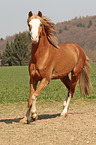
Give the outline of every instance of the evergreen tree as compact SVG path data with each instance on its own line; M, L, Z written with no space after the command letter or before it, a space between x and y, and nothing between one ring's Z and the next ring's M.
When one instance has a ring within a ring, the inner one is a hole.
M16 65L24 65L28 64L29 60L30 52L30 48L28 46L30 45L28 43L32 42L30 41L29 40L28 34L27 36L26 33L19 33L19 35L16 35L14 42L13 51L14 49L13 53L14 61Z
M63 32L60 28L59 33L60 34Z
M3 41L5 39L1 38L0 41Z
M65 25L64 30L66 30L67 32L68 28L67 25L66 27Z
M12 66L12 50L11 46L10 46L8 41L7 40L5 52L3 53L2 60L3 58L2 63L3 65L7 65Z
M77 27L84 27L86 26L81 23L79 23L78 22Z
M16 35L13 44L12 41L10 46L8 42L7 41L5 52L3 54L3 65L10 65L8 66L17 65L27 65L30 59L31 46L31 42L32 43L28 33L26 32L22 32L24 33L20 33Z
M92 21L90 19L88 27L89 29L92 25Z

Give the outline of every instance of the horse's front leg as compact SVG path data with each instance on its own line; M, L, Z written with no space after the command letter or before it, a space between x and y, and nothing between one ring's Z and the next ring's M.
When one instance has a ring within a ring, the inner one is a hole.
M31 118L31 111L33 107L33 104L34 100L32 100L32 96L35 91L36 91L37 81L35 79L31 78L30 81L30 96L28 102L28 107L26 115L27 119L27 123L30 122ZM34 111L36 112L35 109Z
M31 115L32 101L32 96L36 89L37 83L38 82L32 79L34 78L30 78L30 96L28 102L28 106L26 114L26 116L22 119L19 121L23 123L28 123L31 119Z
M43 78L39 86L35 92L33 93L32 98L32 110L31 108L32 116L33 120L36 120L37 119L36 106L36 100L41 91L46 87L49 82L46 78Z

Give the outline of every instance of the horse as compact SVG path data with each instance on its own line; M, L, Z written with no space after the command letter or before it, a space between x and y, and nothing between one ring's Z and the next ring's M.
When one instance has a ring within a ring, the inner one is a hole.
M31 36L32 41L31 58L29 64L30 85L30 95L28 103L28 107L27 109L26 116L20 121L23 122L30 123L31 119L31 117L34 121L38 118L36 110L36 100L41 91L49 84L51 80L56 79L60 79L62 83L67 87L68 92L63 105L64 107L61 116L66 116L68 112L68 109L70 101L73 96L78 79L79 81L80 93L85 93L85 95L90 95L91 83L89 73L90 75L90 64L89 59L83 50L80 46L74 43L69 42L60 44L58 44L58 41L56 37L56 32L55 23L51 22L49 18L42 15L42 12L39 11L38 14L33 14L31 10L28 14L28 18L27 21L29 27L29 31ZM41 82L37 89L37 85L39 81ZM69 73L71 73L71 78L69 78Z

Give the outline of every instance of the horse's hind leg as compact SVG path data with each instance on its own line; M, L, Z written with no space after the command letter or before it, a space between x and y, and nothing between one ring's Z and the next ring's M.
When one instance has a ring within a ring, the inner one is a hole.
M72 71L72 74L70 84L70 91L69 89L70 92L69 93L67 102L65 107L62 113L61 114L61 115L66 116L67 114L70 101L73 96L75 89L76 84L80 75L81 74L73 73Z

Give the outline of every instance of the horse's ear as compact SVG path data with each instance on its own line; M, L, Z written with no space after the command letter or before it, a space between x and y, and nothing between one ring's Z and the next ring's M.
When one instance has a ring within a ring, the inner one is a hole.
M41 17L42 17L42 12L40 11L38 11L38 16Z
M28 15L30 19L31 16L33 16L33 14L31 10Z

